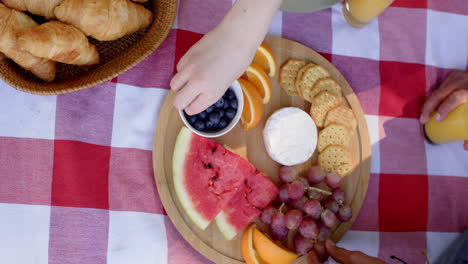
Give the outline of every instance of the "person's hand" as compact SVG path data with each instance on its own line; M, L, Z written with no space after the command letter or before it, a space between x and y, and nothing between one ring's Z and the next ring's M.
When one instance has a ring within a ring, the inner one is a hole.
M423 106L420 120L422 124L426 123L429 119L431 113L436 112L434 117L436 121L441 121L445 119L449 113L462 104L468 101L468 73L459 70L455 70L450 72L446 78L439 87L438 89L431 94ZM468 150L468 141L464 141L464 146L465 150Z
M216 102L236 79L241 76L252 60L257 47L246 47L242 43L242 38L226 28L222 25L220 25L208 33L198 42L182 57L177 66L178 73L174 76L170 83L171 89L177 93L174 102L174 106L178 109L185 109L186 113L190 115L197 114Z
M336 246L331 240L327 240L325 244L326 250L330 257L339 263L344 264L385 264L387 263L377 258L372 257L365 254L359 251L349 251L345 249ZM317 255L312 250L307 257L307 264L320 264Z
M234 81L242 75L252 61L256 51L263 40L274 16L283 0L237 0L232 8L223 19L220 24L208 33L198 42L182 57L177 66L177 73L170 82L171 89L177 93L174 102L174 106L179 109L185 109L187 114L192 115L199 113L217 101Z

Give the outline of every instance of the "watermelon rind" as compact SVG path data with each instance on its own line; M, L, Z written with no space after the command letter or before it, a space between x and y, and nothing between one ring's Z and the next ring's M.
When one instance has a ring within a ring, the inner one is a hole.
M226 217L226 216L222 210L217 216L215 219L216 224L218 228L221 232L226 240L232 240L237 234L237 232L233 225L230 224Z
M176 141L173 157L172 169L173 171L173 179L175 191L181 205L188 216L199 229L205 230L210 223L210 221L203 217L196 209L192 199L189 195L188 191L185 187L185 161L186 157L190 151L191 143L193 135L191 131L187 128L183 127L180 131Z

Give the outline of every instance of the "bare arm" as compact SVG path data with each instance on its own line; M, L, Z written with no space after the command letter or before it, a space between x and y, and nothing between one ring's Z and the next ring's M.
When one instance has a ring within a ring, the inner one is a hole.
M174 106L179 109L185 109L188 114L194 114L199 113L218 100L232 83L236 79L240 77L251 62L256 50L263 40L274 16L283 0L237 0L232 8L223 19L220 24L210 31L183 56L177 66L178 73L173 78L171 82L171 89L177 93L174 102Z

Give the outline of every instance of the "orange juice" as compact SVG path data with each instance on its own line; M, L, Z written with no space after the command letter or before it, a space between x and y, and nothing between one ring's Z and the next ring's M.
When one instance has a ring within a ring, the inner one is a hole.
M450 113L444 120L439 122L434 119L434 115L433 113L430 119L425 125L425 132L428 139L432 142L437 144L450 143L448 142L461 141L468 140L468 101L458 107Z
M347 0L344 5L343 12L346 19L348 23L352 26L356 27L360 27L370 22L375 18L386 8L395 0Z

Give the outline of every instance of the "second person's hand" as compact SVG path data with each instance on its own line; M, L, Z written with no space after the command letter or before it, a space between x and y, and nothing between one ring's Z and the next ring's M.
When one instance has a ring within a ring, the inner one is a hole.
M428 98L423 106L420 120L422 124L426 123L429 120L431 113L436 112L434 119L437 121L441 121L445 119L449 113L462 104L468 101L468 72L457 70L452 70L447 76L440 86ZM464 149L468 151L468 141L464 141Z
M387 263L377 258L372 257L365 254L359 251L350 251L339 247L334 244L331 240L327 240L325 244L326 250L330 257L339 263L344 264L385 264ZM320 264L316 255L312 250L307 257L307 264Z
M428 98L423 106L420 120L423 124L428 121L432 112L437 112L435 117L436 121L441 121L445 119L450 112L460 105L468 101L468 72L465 72L457 70L452 70L447 76L440 86Z

